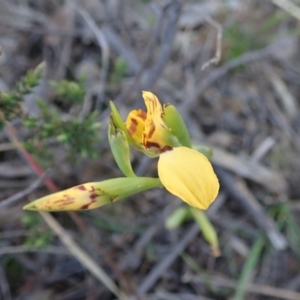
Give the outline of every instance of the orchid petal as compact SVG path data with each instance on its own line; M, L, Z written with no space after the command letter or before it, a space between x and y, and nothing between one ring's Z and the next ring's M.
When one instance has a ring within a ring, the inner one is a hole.
M211 164L207 158L202 154L192 149L184 147L178 147L171 150L163 152L160 156L158 164L158 174L162 183L169 192L180 198L191 206L203 209L207 209L217 196L219 189L219 183Z

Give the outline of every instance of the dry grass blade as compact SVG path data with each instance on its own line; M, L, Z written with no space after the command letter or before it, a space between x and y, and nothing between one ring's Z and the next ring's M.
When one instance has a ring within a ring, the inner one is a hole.
M101 74L101 85L100 98L104 98L104 91L106 86L108 73L109 65L109 54L110 56L109 46L104 33L103 32L97 25L88 12L83 9L79 7L71 1L69 1L69 5L79 12L95 35L99 46L101 47L102 58L101 59L102 63ZM98 105L100 105L99 102Z
M102 268L100 268L96 262L78 245L57 221L53 218L51 214L43 212L40 213L51 229L55 232L62 242L74 257L79 261L100 281L115 295L121 300L127 300L129 299L116 285L104 271Z
M160 278L173 262L182 252L187 246L196 236L200 230L198 224L193 224L187 231L184 235L182 239L173 248L171 253L166 255L163 259L157 263L151 271L144 279L140 285L138 289L138 293L142 295L148 292L159 278ZM211 206L208 212L208 216L214 215L220 208L223 205L224 199L223 197L219 196L215 203Z
M11 196L6 199L2 200L0 203L0 209L2 209L6 207L16 203L19 200L23 198L31 193L39 187L43 181L46 175L45 173L44 175L40 177L36 180L27 188L26 189Z
M4 272L2 268L0 266L0 298L7 300L11 300L12 299L10 291L9 284L6 277ZM2 294L3 298L1 296Z
M251 283L249 283L244 287L246 292L265 296L272 297L272 299L278 298L286 300L300 300L300 293L288 290L270 286ZM186 275L184 278L185 283L193 282L197 284L201 283L206 284L208 280L213 286L228 287L236 289L238 285L237 281L226 278L219 275L213 275L205 274L204 277Z
M214 154L212 160L215 164L230 171L231 171L240 176L251 180L263 186L267 189L272 192L281 193L286 192L287 184L283 176L279 173L271 170L267 168L260 164L253 162L250 158L240 157L227 152L217 147L213 147Z
M239 178L234 177L233 175L219 167L216 167L215 170L219 178L222 185L231 197L238 201L247 213L250 214L253 219L264 231L268 237L274 248L278 250L284 250L287 246L287 242L285 238L277 229L275 223L271 218L267 216L259 203L248 188L243 180Z
M283 9L288 13L299 20L300 20L300 8L293 2L289 0L270 0L279 7Z

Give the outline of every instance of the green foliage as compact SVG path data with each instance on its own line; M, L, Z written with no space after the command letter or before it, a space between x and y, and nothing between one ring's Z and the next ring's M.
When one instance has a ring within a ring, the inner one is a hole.
M255 33L250 31L249 29L247 30L242 30L240 26L237 24L235 24L224 31L224 40L228 43L229 47L229 50L227 54L226 60L231 60L236 58L240 56L249 51L259 48L258 41L258 37Z
M20 105L23 100L24 95L31 93L33 88L38 85L42 77L45 65L45 64L41 63L37 68L33 70L29 70L25 76L21 78L21 79L16 85L15 90L11 91L3 92L0 91L0 109L4 114L7 120L10 120L15 117L21 117L22 113Z
M254 271L258 264L259 259L261 255L261 253L266 243L264 235L260 235L255 242L246 260L239 278L237 288L233 298L235 300L240 300L245 299L245 290L247 285L250 281Z
M21 118L23 125L29 129L29 136L24 142L25 147L35 158L42 167L47 168L55 160L49 145L61 145L72 161L76 160L80 157L92 157L96 155L95 144L100 140L99 131L100 124L97 120L97 113L93 112L87 115L83 118L74 113L80 111L83 103L86 91L84 87L85 79L81 78L78 82L65 80L59 81L51 81L50 84L55 91L56 97L64 107L64 112L56 105L45 102L44 99L38 98L36 100L40 113L38 118L29 117L23 113L20 105L24 99L24 95L31 93L33 88L37 86L43 74L45 64L41 64L36 69L28 71L26 75L17 83L14 90L0 93L0 109L4 114L7 120L11 120L16 117ZM122 72L122 64L121 61L115 65L120 77Z
M74 119L68 121L63 124L61 133L57 136L57 140L66 145L72 150L72 154L75 155L78 153L83 157L95 156L98 152L90 146L94 145L99 139L98 129L100 128L100 124L97 120L97 113L92 113L83 120L82 121Z
M230 27L224 30L224 40L227 45L228 51L225 55L226 60L234 59L242 55L247 52L255 50L266 46L278 37L278 30L275 30L278 25L285 19L290 16L285 13L278 14L273 12L262 24L259 24L259 28L255 28L255 26L247 26L245 23L244 26L240 26L237 22Z
M49 110L43 101L39 100L39 107L41 111L42 123L39 119L29 118L23 123L35 133L24 144L27 150L34 154L37 160L44 166L45 160L50 164L53 159L50 149L47 145L47 141L52 139L64 146L70 159L75 160L79 158L78 156L87 157L95 157L97 153L93 146L101 139L98 133L101 124L97 120L97 116L96 112L92 113L82 120L78 118L72 118L65 120L62 119L57 109L53 108Z
M50 81L50 84L54 89L58 97L62 99L65 102L67 102L71 104L74 103L82 103L84 99L85 94L85 90L83 85L84 83L84 79L80 82L76 82L72 81L63 80L58 82L54 81Z
M50 245L52 237L52 233L51 231L45 224L40 216L40 215L29 212L25 213L21 221L22 221L23 225L28 229L28 234L24 243L23 246L27 248L32 248L32 247L40 249L42 249Z

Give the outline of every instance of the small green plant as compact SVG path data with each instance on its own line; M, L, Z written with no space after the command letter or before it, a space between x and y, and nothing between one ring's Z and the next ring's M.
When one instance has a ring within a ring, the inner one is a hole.
M54 89L56 93L59 98L63 99L64 102L69 103L82 103L84 99L85 93L84 82L84 78L82 78L80 82L79 82L64 80L58 82L54 81L50 81L50 84Z
M41 78L42 78L45 65L42 62L36 69L28 71L26 75L16 84L15 90L11 91L3 92L0 91L0 111L2 111L8 121L16 117L24 117L21 110L20 105L24 101L24 96L32 92L33 88L35 88L39 83Z
M283 20L289 17L289 15L285 13L273 13L268 17L267 17L263 23L259 25L259 29L252 26L242 26L236 23L229 27L224 29L224 37L225 45L227 44L228 51L225 55L225 59L228 61L236 58L250 51L253 51L265 47L269 44L275 39L279 39L278 30L274 30ZM296 33L299 34L299 30L294 30L289 32L291 35Z
M53 164L55 160L51 146L61 145L67 154L67 157L73 161L79 160L80 157L95 157L97 153L95 146L100 139L99 132L100 124L97 119L98 117L96 112L92 112L84 117L78 116L84 102L85 92L84 85L85 79L81 78L79 82L64 80L58 82L54 81L50 81L50 85L53 87L56 97L63 108L53 104L47 103L41 98L37 98L36 101L40 113L38 117L31 117L23 113L21 105L24 100L24 96L31 93L34 87L38 86L41 79L44 73L45 64L40 64L36 69L28 71L16 85L14 90L6 92L0 92L0 109L7 120L11 120L17 117L21 119L24 126L28 128L29 132L28 137L23 142L24 146L35 158L42 167L47 168Z

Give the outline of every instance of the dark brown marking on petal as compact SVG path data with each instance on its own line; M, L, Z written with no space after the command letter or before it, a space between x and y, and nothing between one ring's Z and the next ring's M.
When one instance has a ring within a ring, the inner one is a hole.
M165 146L161 149L161 153L162 153L173 150L173 148L169 146L165 145L167 146Z
M137 110L139 111L139 115L141 118L142 119L145 121L147 117L147 113L146 112L142 110Z
M90 198L91 200L92 201L80 207L80 209L88 209L90 205L91 205L96 202L95 198Z
M80 185L74 188L77 189L83 191L87 190L85 186L84 185Z
M133 118L130 118L130 119L134 126L137 126L138 124L137 120Z
M131 137L136 131L136 130L138 123L136 119L132 118L130 118L129 128L128 126L127 129Z
M147 138L150 139L152 137L155 130L155 125L152 121L151 127L150 125L150 129L147 135Z
M85 210L89 208L89 205L93 204L91 203L93 202L86 204L80 207L80 209Z
M67 205L71 204L74 202L71 200L67 201L65 201L62 203L56 206L60 207L63 207Z
M61 196L64 197L54 201L52 202L56 204L58 203L62 203L68 201L72 201L76 198L72 197L68 196L70 195L65 195Z
M111 203L112 202L119 196L111 196L110 199Z
M90 199L94 202L95 202L95 200L99 195L96 193L91 193L89 196Z
M148 149L152 148L156 148L160 149L160 147L158 143L147 141L144 145L145 148Z

